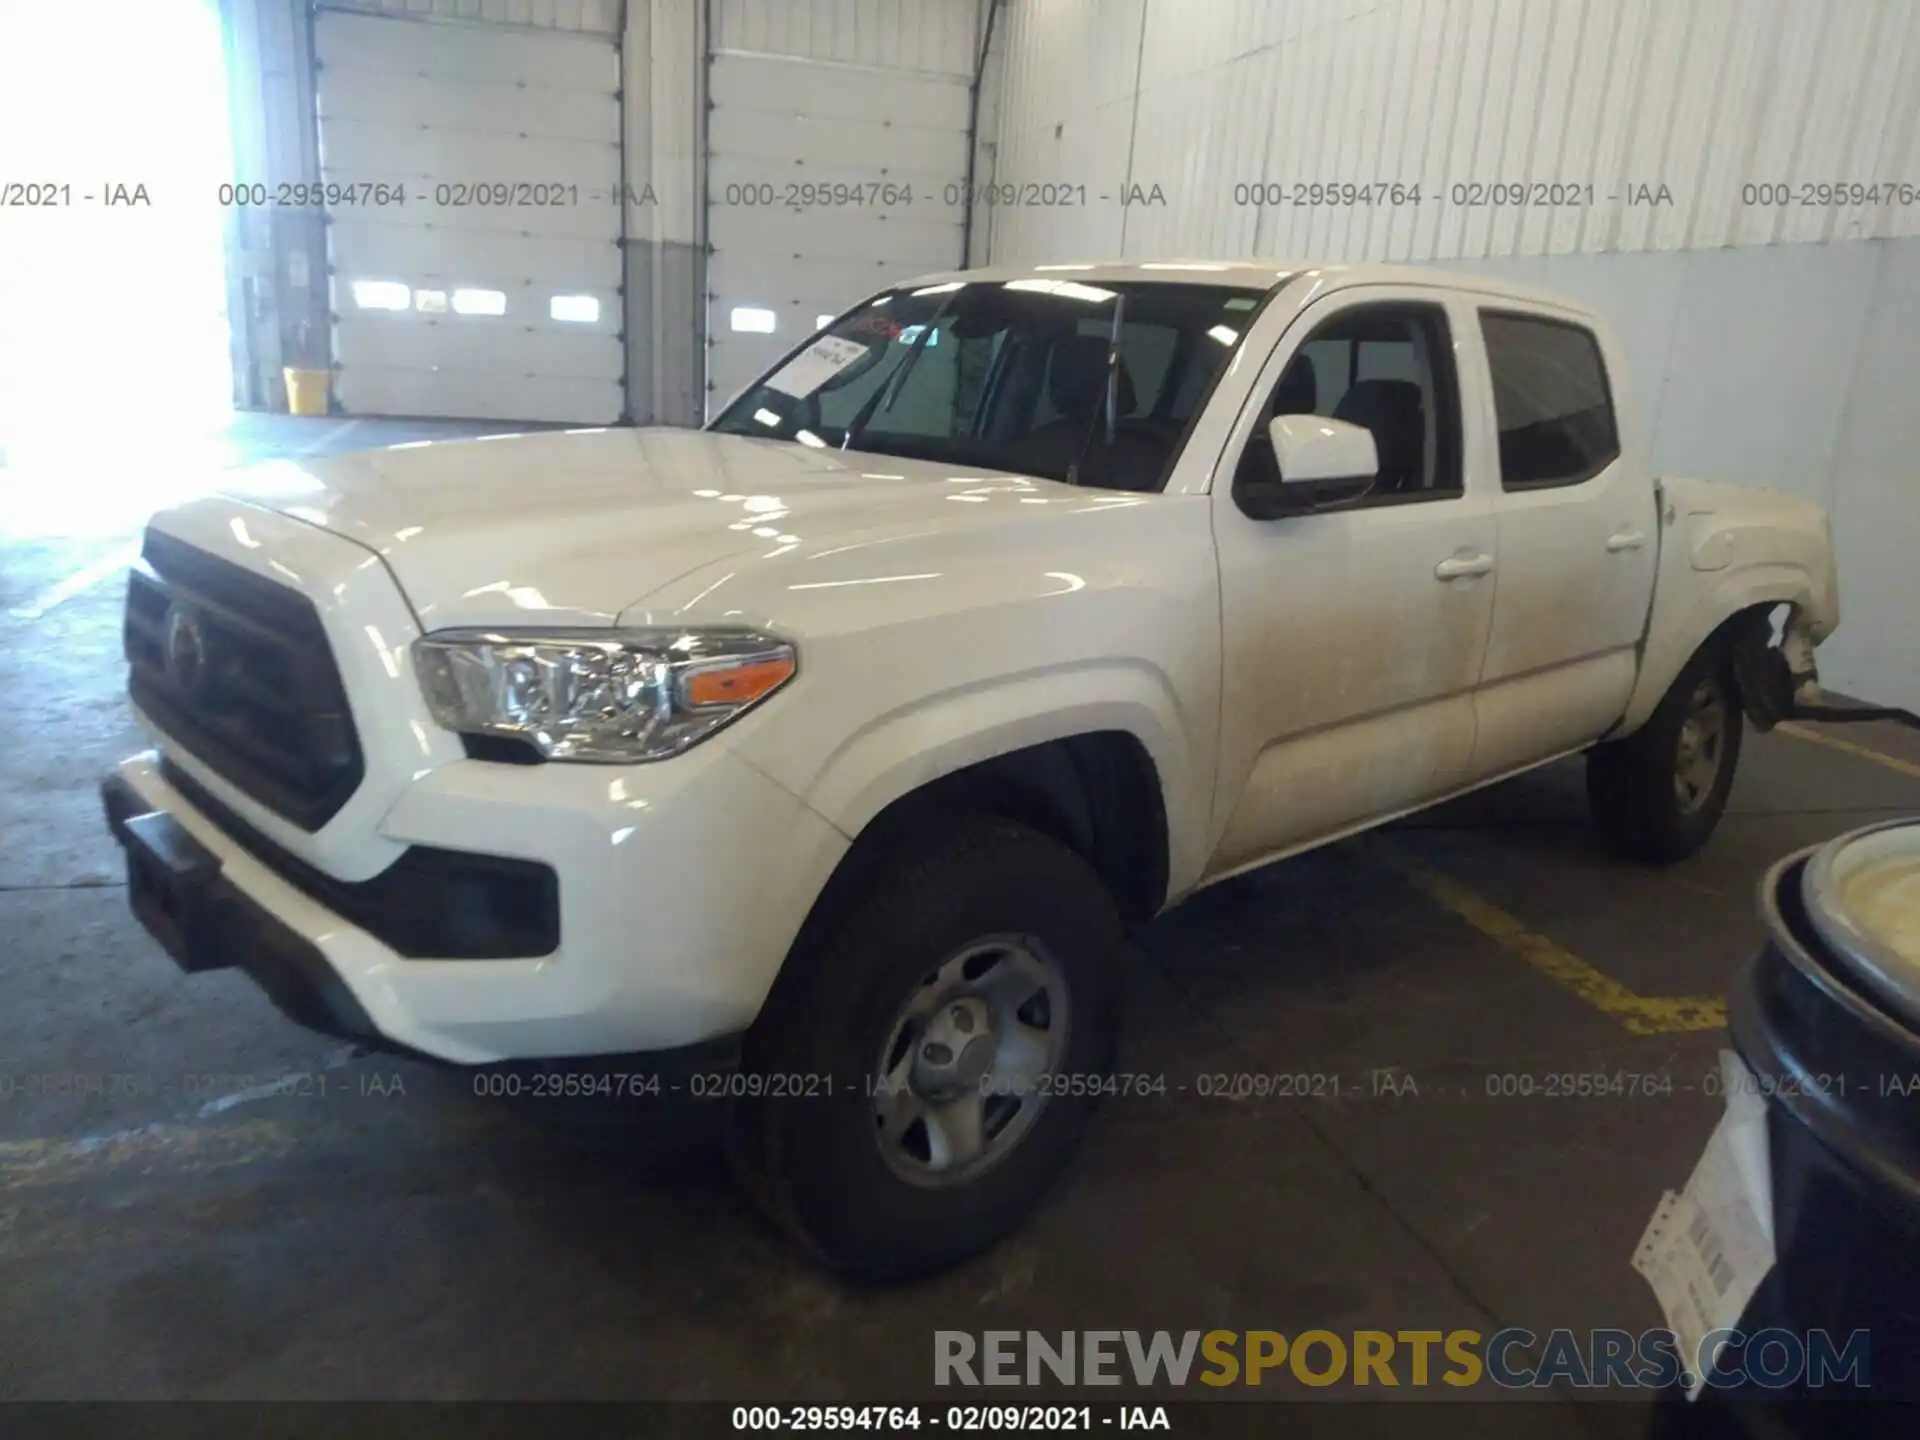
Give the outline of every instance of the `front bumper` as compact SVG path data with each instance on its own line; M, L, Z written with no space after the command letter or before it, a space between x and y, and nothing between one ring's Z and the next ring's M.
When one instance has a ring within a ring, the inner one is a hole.
M225 875L219 859L167 812L150 810L139 790L117 773L102 783L102 798L110 833L126 852L130 906L144 927L186 971L239 967L246 971L288 1017L310 1028L345 1039L371 1042L380 1038L366 1012L328 964L320 947L269 912Z
M211 812L227 807L246 822L244 797L224 793L216 775L186 776L218 805L197 806L152 751L124 761L102 787L110 826L128 852L130 896L136 915L185 968L241 967L292 1019L326 1033L468 1066L673 1052L721 1056L754 1019L807 910L846 848L846 839L797 799L729 752L717 749L646 767L522 766L457 761L415 779L378 827L385 841L541 862L559 877L559 941L550 953L528 958L412 959L348 920L230 833Z

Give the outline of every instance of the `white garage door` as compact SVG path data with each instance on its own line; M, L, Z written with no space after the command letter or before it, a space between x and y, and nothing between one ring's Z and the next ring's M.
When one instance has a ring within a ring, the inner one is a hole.
M833 315L886 284L961 263L969 88L964 77L722 51L712 60L709 144L709 222L708 411L711 415L763 369Z
M442 23L322 11L315 22L322 173L326 185L336 394L346 412L607 423L623 412L619 51L609 37L463 23Z

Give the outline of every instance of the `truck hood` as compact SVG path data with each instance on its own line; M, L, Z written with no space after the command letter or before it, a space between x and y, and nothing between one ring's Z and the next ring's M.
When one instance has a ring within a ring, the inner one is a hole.
M462 625L612 625L622 610L693 570L749 550L764 554L770 542L816 546L837 536L904 524L1019 523L1011 506L957 507L944 503L955 482L1002 480L1027 493L1074 492L1051 481L959 472L951 465L670 428L620 429L525 434L407 445L312 460L274 462L237 472L222 493L342 535L383 557L426 631Z

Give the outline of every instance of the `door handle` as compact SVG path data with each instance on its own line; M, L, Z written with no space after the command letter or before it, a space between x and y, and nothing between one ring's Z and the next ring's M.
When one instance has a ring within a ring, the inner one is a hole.
M1609 537L1606 546L1609 553L1638 550L1644 545L1646 539L1645 532L1637 529L1617 533Z
M1450 558L1435 565L1435 576L1442 581L1485 575L1494 569L1494 557L1485 553L1474 556Z

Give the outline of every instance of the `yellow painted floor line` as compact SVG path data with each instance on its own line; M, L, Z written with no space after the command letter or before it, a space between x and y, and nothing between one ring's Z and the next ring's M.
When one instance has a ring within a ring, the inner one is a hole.
M1920 778L1920 763L1887 754L1850 741L1841 739L1797 722L1784 722L1775 727L1778 732L1803 740L1857 756L1911 777Z
M1653 997L1636 994L1549 938L1531 930L1514 917L1466 887L1425 866L1394 847L1378 843L1373 853L1429 898L1592 1007L1617 1021L1631 1034L1652 1035L1725 1029L1725 1000L1715 996Z

